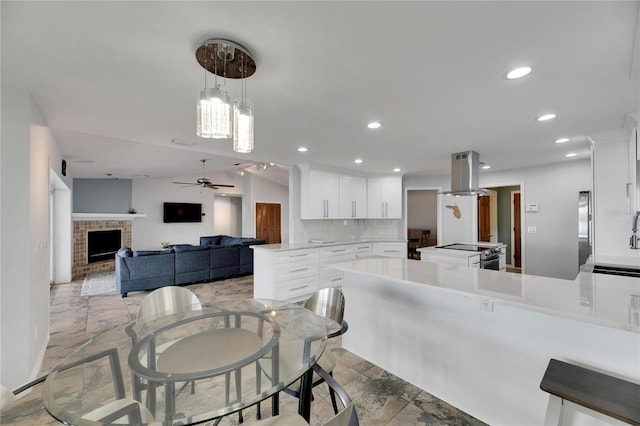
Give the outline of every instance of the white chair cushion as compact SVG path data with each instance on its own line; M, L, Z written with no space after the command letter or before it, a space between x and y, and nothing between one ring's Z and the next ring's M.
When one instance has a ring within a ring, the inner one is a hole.
M137 404L140 410L141 418L143 423L155 422L153 416L149 410L142 404L130 398L124 398L113 401L90 412L82 416L83 419L91 421L97 421L123 408L132 403ZM125 421L126 415L115 421L112 423L117 423L121 421Z
M303 417L297 414L287 414L285 415L280 415L266 419L257 421L244 422L243 424L248 426L252 425L267 426L308 426L308 424Z

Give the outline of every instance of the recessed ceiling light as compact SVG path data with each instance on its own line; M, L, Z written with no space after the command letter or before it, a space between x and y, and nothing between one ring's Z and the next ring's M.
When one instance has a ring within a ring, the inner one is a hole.
M370 129L377 129L381 127L383 125L379 122L371 122L366 126Z
M296 150L298 150L298 152L306 152L309 150L305 147L300 147Z
M559 144L568 142L571 140L568 138L560 138L556 140L555 139L555 143Z
M517 68L509 72L506 77L508 79L516 79L521 78L531 73L532 69L531 67L526 66L524 67Z
M538 117L536 120L541 122L543 121L547 121L553 119L557 117L557 115L552 113L548 113L550 114L545 114Z
M354 163L359 164L363 163L363 160L359 158L358 158L354 160Z
M395 172L399 172L402 170L399 168L394 168L393 171Z
M569 153L564 155L566 156L564 157L573 157L577 156L577 153Z
M482 169L490 169L491 167L490 165L486 165L486 164L482 166Z

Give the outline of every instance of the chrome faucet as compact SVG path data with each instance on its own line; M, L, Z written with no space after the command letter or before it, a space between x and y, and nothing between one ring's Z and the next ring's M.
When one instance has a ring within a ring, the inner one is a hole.
M638 220L640 215L640 211L636 211L633 218L632 225L632 235L630 239L630 248L633 249L640 249L640 245L639 238L637 235L638 225Z

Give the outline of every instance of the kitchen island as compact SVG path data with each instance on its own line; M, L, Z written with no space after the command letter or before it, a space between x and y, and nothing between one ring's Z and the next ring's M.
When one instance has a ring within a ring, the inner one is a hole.
M345 348L491 425L543 425L547 417L553 418L553 397L539 389L539 385L550 359L554 358L604 372L640 384L640 323L637 300L640 290L640 279L581 272L574 281L470 268L463 266L398 259L368 258L334 265L343 272L343 289L346 300L345 319L351 328L342 338ZM565 411L564 424L585 424L585 413ZM606 423L617 424L614 420L605 419Z

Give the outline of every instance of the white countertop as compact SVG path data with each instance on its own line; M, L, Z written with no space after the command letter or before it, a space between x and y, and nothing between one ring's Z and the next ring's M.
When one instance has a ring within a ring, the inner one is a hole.
M580 272L575 280L567 280L504 272L471 268L458 265L392 258L373 257L354 261L335 264L330 266L345 272L353 272L415 286L430 286L444 291L495 303L512 306L537 312L634 332L640 334L640 325L631 306L632 295L640 295L640 282L637 278Z
M603 255L591 256L588 263L606 265L621 266L640 267L640 250L629 250L630 254L629 256Z
M383 238L366 238L364 239L355 239L335 241L326 241L319 243L313 243L309 242L301 243L291 243L269 244L250 246L254 249L274 251L279 251L294 250L334 246L346 244L371 243L376 242L393 242L406 243L408 240Z

